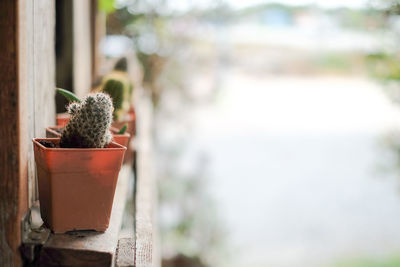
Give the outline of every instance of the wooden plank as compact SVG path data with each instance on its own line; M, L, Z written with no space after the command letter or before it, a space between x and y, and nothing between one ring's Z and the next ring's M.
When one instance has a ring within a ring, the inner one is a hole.
M18 119L19 113L18 96L18 71L17 28L18 24L17 19L17 3L11 0L0 1L0 78L2 82L0 84L0 98L2 102L0 110L0 118L2 125L0 128L0 140L2 149L0 151L0 175L1 173L0 185L0 266L12 266L16 264L20 265L22 263L18 259L17 249L21 233L19 229L18 221L21 204L19 197L20 178L19 167L19 138Z
M124 211L129 181L132 177L132 169L128 166L123 166L120 173L114 199L113 207L110 221L110 225L107 231L103 233L91 231L76 231L64 234L52 234L48 241L42 248L40 258L40 263L44 266L112 266L115 258L115 254L118 243L118 234L121 227L122 219Z
M91 0L91 41L92 63L92 79L93 83L98 82L100 78L100 67L103 66L103 61L102 63L103 56L100 50L100 41L105 37L106 33L106 13L98 11L98 0Z
M0 118L3 125L0 129L0 138L2 149L0 153L0 173L2 177L0 185L0 266L18 266L22 264L18 247L21 241L20 222L29 205L36 199L31 139L34 134L34 128L39 129L54 117L54 110L51 105L53 98L50 92L54 92L54 86L52 74L54 67L50 61L54 58L53 41L54 31L53 1L49 0L39 1L15 1L8 0L0 2L0 76L2 80L0 87L0 94L2 101L0 112ZM41 112L37 112L35 118L35 99L39 106L46 102L46 109Z
M140 99L140 103L137 103L138 121L137 144L137 172L135 210L135 223L136 237L135 245L136 249L135 254L135 266L139 267L156 266L160 266L160 260L156 252L155 246L157 239L155 232L156 229L154 221L155 218L154 213L156 202L156 190L153 172L152 157L151 153L152 149L151 135L152 113L152 107L150 97L142 92Z
M74 92L79 98L83 98L91 88L92 69L91 38L91 1L73 0L73 66L74 88Z
M27 118L33 114L33 121L34 125L29 127L29 136L23 140L29 148L28 160L30 161L29 178L30 192L30 200L29 207L38 199L38 192L35 175L35 169L32 139L36 137L45 137L45 128L54 124L55 120L55 47L54 39L55 13L55 5L53 0L35 0L33 3L33 23L27 24L27 30L33 30L32 43L28 45L32 47L33 53L28 55L32 59L28 59L32 64L28 65L29 71L32 75L32 81L27 81L33 85L33 89L29 90L29 99L33 99L33 104L31 101L31 109L27 112L31 114L23 114Z
M135 265L135 239L133 238L121 238L119 241L116 255L116 259L115 266L118 267L134 267Z

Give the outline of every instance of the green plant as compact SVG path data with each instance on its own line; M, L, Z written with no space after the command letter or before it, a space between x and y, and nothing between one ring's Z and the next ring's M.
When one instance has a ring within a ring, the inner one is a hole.
M115 121L120 121L125 120L130 109L133 91L133 85L129 76L128 72L128 63L127 58L123 57L118 60L113 69L104 79L101 91L109 94L113 100L114 108L115 108L113 116Z
M114 107L114 112L113 114L114 120L118 121L122 116L124 112L123 106L124 96L124 86L122 82L114 79L109 79L105 84L103 88L103 92L109 94L112 99Z
M109 129L111 125L113 106L111 99L107 94L101 93L95 93L87 96L81 103L73 102L67 108L68 113L71 115L70 121L66 126L62 133L60 141L60 147L65 148L103 148L111 141L112 137Z
M127 128L127 124L125 124L118 132L117 134L124 134L126 132Z
M76 102L80 103L81 101L75 94L67 90L60 88L56 88L57 92L64 96L69 102Z

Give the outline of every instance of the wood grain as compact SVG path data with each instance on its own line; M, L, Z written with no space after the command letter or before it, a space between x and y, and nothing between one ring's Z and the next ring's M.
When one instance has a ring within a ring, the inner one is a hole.
M17 24L17 3L11 0L0 1L0 78L2 82L0 84L0 98L2 102L0 110L0 120L2 124L0 128L0 140L1 144L0 157L0 175L1 173L0 185L0 266L11 266L18 264L17 257L17 249L20 236L19 228L17 223L20 209L19 192L20 181L19 166L19 132L18 125L19 109L18 101L19 93L18 73Z
M92 76L91 31L91 1L73 0L73 62L74 92L79 98L83 98L91 88L92 80L91 81Z
M120 173L114 200L112 212L110 220L110 225L106 232L103 233L91 231L76 231L65 234L52 234L47 243L43 246L40 257L40 263L44 266L111 266L115 258L115 254L118 243L118 234L120 230L126 201L129 181L132 177L132 169L128 166L123 166Z
M154 179L151 150L152 151L151 133L152 115L152 109L150 97L144 94L140 96L140 102L137 106L138 118L137 147L137 172L135 210L136 241L135 244L136 249L135 262L135 266L139 267L150 266L159 266L160 262L159 258L155 257L155 246L157 239L155 232L155 219L156 189Z
M29 205L36 199L35 188L35 175L31 139L34 135L39 136L44 134L43 126L49 123L54 117L54 108L52 108L54 87L54 45L53 41L54 33L54 2L50 0L34 1L18 1L6 0L0 2L0 75L2 82L0 86L0 94L2 102L0 110L0 118L3 125L0 129L0 140L2 148L0 155L0 201L0 266L18 266L22 263L18 249L21 239L20 222Z
M134 267L135 265L135 239L133 238L121 238L119 241L116 255L116 259L115 266L118 267Z

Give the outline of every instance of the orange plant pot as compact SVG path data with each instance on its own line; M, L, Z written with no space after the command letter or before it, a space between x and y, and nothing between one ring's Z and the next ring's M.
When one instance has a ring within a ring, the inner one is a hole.
M128 143L127 147L128 149L125 155L124 160L124 164L131 164L134 160L134 156L135 154L131 146L129 145L132 137L135 136L136 132L136 115L133 107L132 107L128 114L129 114L129 119L122 121L113 122L112 125L115 128L120 129L125 125L127 125L127 130L126 132L130 134L130 138L128 139Z
M125 125L127 125L127 132L132 136L134 136L136 133L136 117L134 109L132 108L128 113L129 118L126 120L113 122L112 125L112 127L119 129L120 129Z
M46 138L56 138L61 137L61 133L60 132L64 127L64 125L56 125L58 126L47 127L46 130Z
M37 168L40 206L42 218L46 225L56 233L61 233L73 230L89 230L104 231L108 228L117 181L123 158L126 148L112 141L107 148L80 149L82 148L47 148L38 142L44 140L54 143L57 147L59 143L59 138L49 138L43 139L37 138L33 140L35 160Z
M110 130L113 135L113 141L123 146L128 148L128 146L130 139L131 135L130 134L126 132L123 134L118 134L119 130L119 129L112 127L111 126Z
M57 125L64 127L69 122L70 118L70 114L66 113L59 113L56 115L56 119Z

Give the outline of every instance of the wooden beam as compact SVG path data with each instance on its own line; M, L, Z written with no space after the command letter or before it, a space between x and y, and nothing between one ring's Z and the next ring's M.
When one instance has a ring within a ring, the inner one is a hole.
M132 171L130 166L123 166L120 173L114 199L113 207L109 227L105 233L90 231L75 231L64 234L52 234L49 239L43 247L41 251L40 260L40 264L44 266L107 266L112 266L115 259L115 254L118 243L118 236L121 226L127 196L127 192L129 185L129 179L132 179Z
M100 50L100 44L101 40L105 37L106 33L106 13L98 11L98 0L91 0L91 41L92 63L92 83L99 82L101 74L100 69L102 65L102 59L103 57Z
M92 82L92 75L91 32L91 1L73 0L73 73L74 81L73 85L75 94L80 98L82 98L90 91Z
M158 242L156 234L155 212L157 200L156 198L157 194L153 171L153 162L151 153L152 149L151 129L152 121L152 106L150 97L141 90L140 103L136 103L138 120L137 143L137 178L136 182L135 211L135 267L156 266L160 266L160 259L155 246Z
M0 1L0 98L2 102L0 110L0 120L2 124L0 128L0 143L1 147L0 154L0 253L0 266L12 266L21 264L18 255L17 250L21 236L19 228L19 214L24 207L26 210L26 203L21 203L19 190L21 184L19 168L19 127L18 123L19 119L18 60L18 19L17 12L18 2L11 0Z

